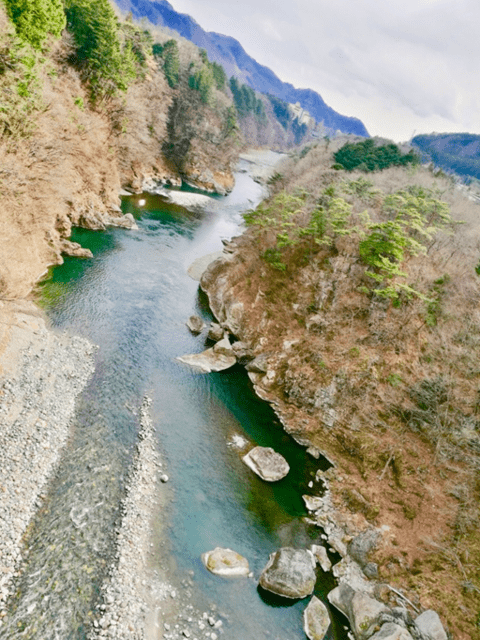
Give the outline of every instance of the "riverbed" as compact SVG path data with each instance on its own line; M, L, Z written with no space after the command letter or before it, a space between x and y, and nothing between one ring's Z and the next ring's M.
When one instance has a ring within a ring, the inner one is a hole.
M103 232L76 229L71 239L92 250L93 260L66 259L64 265L54 268L42 287L42 299L55 329L84 337L96 345L95 372L78 401L70 439L53 482L25 540L28 551L9 618L0 635L5 638L86 638L95 618L103 584L108 583L121 517L121 505L140 427L140 408L145 394L152 398L151 413L159 455L168 478L164 498L153 502L148 525L152 527L145 581L147 634L148 638L181 637L186 628L193 638L211 637L212 633L237 640L264 638L283 640L303 639L302 614L307 602L281 603L257 591L257 581L270 553L282 546L306 547L320 539L320 530L305 524L302 494L321 490L313 483L317 469L328 466L308 456L282 429L270 406L256 397L244 369L239 366L217 374L204 375L176 361L177 356L205 349L205 334L193 337L184 323L193 312L211 321L206 300L186 271L194 259L222 249L222 241L240 233L243 211L255 206L265 195L265 188L251 178L251 162L241 161L233 192L224 198L212 198L203 212L192 213L148 193L124 198L122 209L135 215L139 230L110 229ZM240 460L251 445L272 446L288 460L292 471L281 481L270 485L257 478ZM218 546L233 548L248 559L255 578L227 580L209 574L200 561L201 554ZM331 577L320 575L316 593L323 598L334 585ZM196 617L201 611L222 624L200 628ZM337 616L327 638L342 638L346 635ZM155 591L151 575L168 588Z

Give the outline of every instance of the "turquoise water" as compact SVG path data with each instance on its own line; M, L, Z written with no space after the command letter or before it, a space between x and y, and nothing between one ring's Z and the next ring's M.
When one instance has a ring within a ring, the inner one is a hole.
M196 591L229 614L224 626L225 637L240 640L263 638L292 640L304 638L301 616L307 602L281 603L258 592L255 580L223 580L205 571L199 555L217 546L229 547L246 556L257 579L271 552L284 545L307 546L319 539L320 531L304 524L302 493L316 493L306 485L325 464L313 460L282 429L270 407L255 396L245 371L239 366L218 374L202 375L175 360L177 356L203 350L205 337L191 335L184 322L193 312L211 320L206 299L185 272L194 259L222 248L221 239L237 234L242 212L262 199L263 191L246 173L238 173L235 190L224 199L214 199L206 212L198 216L165 204L156 196L141 195L124 199L123 208L136 216L139 231L112 229L102 232L76 230L71 239L93 250L94 260L66 259L43 285L43 299L54 327L87 337L98 346L95 375L80 399L73 436L43 510L34 525L27 544L31 549L11 618L3 637L15 637L20 625L26 638L83 638L88 625L88 613L95 604L114 539L113 527L118 523L120 501L138 427L137 411L145 392L153 398L153 417L173 496L170 507L154 516L160 527L167 520L173 579L179 583L193 572ZM292 470L284 480L271 484L261 481L241 462L241 452L231 444L233 435L241 435L252 443L273 447L287 458ZM322 597L334 586L331 577L319 575L317 594ZM84 509L85 527L72 525L72 508ZM344 630L336 618L327 638L344 638ZM147 201L139 207L140 197Z

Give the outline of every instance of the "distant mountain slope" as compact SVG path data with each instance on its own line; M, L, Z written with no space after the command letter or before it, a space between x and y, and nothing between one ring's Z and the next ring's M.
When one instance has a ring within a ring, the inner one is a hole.
M445 170L454 172L465 177L472 177L480 179L480 135L467 133L437 134L419 135L414 137L411 142L413 146L420 150L426 160L430 159L435 165Z
M359 119L341 115L326 104L319 94L310 89L297 89L291 84L282 82L273 71L257 62L249 56L238 41L231 37L212 32L207 32L190 16L176 12L168 0L115 0L120 9L127 12L131 11L135 18L145 17L153 23L175 30L182 36L207 51L209 59L222 64L228 76L234 76L257 91L273 95L293 104L297 102L319 122L323 122L328 129L368 137L368 133L364 125Z

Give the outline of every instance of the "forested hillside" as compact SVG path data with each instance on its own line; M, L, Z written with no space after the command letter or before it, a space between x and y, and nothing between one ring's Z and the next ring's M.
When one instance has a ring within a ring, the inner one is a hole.
M448 172L453 172L465 178L475 178L480 180L480 136L475 134L463 133L447 134L449 133L437 134L416 135L412 140L412 145L420 151L424 160L433 162L438 167Z
M245 52L241 44L235 38L212 32L207 32L194 20L190 16L177 12L167 0L115 0L119 7L126 12L130 11L136 18L145 17L153 23L164 26L177 31L180 35L206 50L210 59L222 65L229 76L235 76L238 81L263 94L270 94L286 102L293 104L298 103L331 133L338 131L368 137L368 131L359 119L341 115L328 106L319 94L310 89L298 89L291 85L280 80L272 70L260 64Z

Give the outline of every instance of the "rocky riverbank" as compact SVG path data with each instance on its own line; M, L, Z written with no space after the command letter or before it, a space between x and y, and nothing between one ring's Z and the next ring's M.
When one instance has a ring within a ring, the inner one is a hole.
M21 541L32 517L42 502L42 495L55 469L69 434L69 426L74 413L76 398L93 372L93 345L82 338L56 335L49 330L41 313L32 302L0 302L0 446L0 616L5 617L5 603L12 590L12 586L22 555Z

